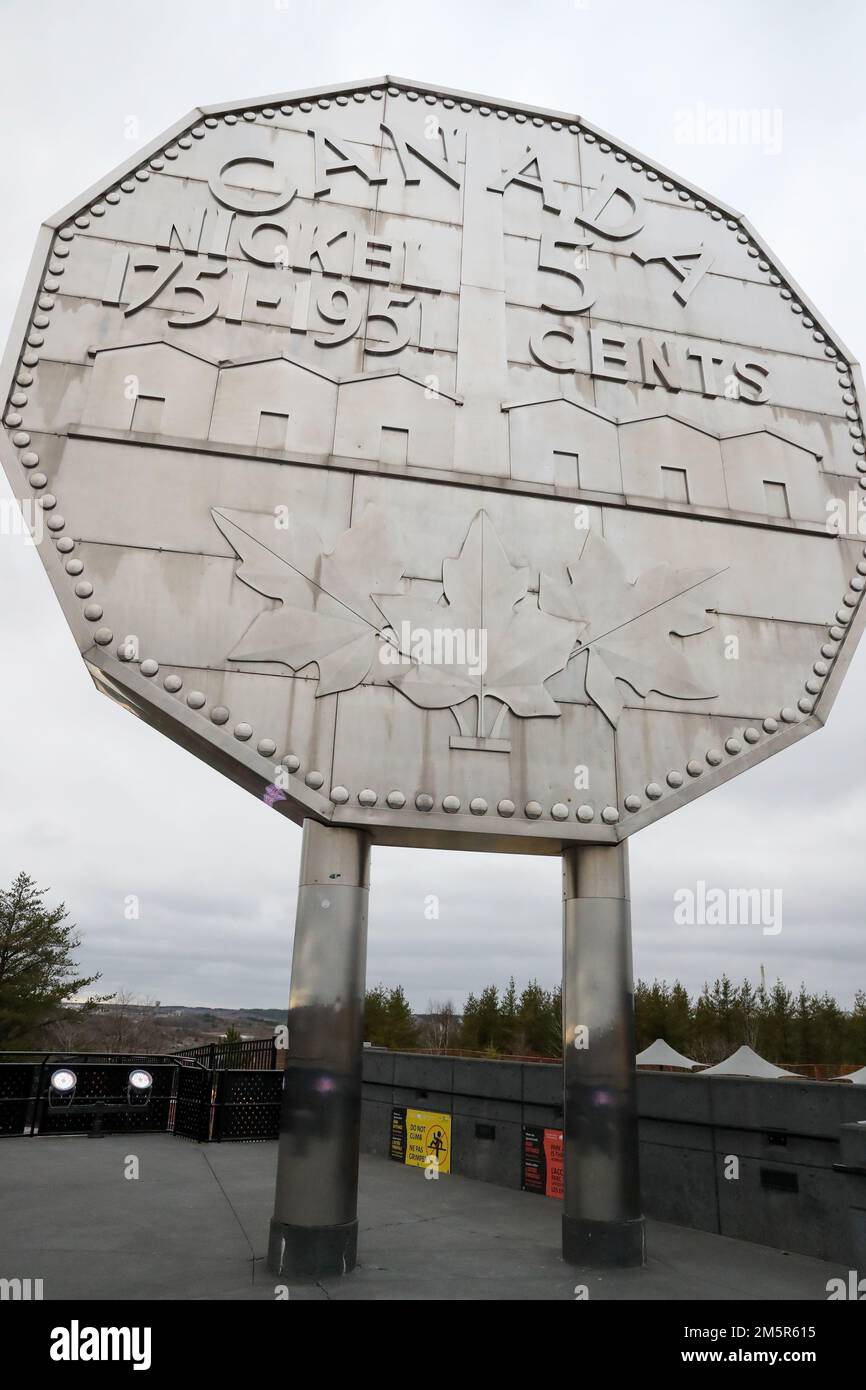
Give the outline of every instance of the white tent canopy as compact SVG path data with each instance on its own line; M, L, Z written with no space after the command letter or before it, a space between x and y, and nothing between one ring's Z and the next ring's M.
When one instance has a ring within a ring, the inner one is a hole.
M845 1081L860 1085L866 1085L866 1065L858 1070L832 1079L838 1081Z
M636 1065L641 1066L652 1066L659 1067L666 1066L690 1069L700 1064L674 1050L669 1044L659 1037L636 1057Z
M725 1060L704 1070L700 1075L707 1076L717 1075L740 1076L762 1078L796 1077L795 1073L789 1072L773 1064L761 1057L747 1045L743 1045Z

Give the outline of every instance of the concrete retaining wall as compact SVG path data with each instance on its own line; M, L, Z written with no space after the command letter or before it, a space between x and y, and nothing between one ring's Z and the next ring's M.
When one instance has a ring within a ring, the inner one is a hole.
M775 1081L638 1072L642 1188L645 1214L658 1219L832 1260L866 1271L866 1122L866 1088L836 1083ZM556 1066L453 1058L365 1050L362 1146L366 1152L389 1153L392 1107L403 1106L452 1114L451 1166L453 1173L514 1188L521 1187L522 1126L562 1126L561 1070Z

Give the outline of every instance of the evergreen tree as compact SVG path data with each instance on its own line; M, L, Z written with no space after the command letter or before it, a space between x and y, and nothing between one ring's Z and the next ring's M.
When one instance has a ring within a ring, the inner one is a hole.
M519 1048L520 1021L519 1016L519 1004L514 976L512 976L502 998L499 1008L499 1020L497 1034L497 1045L499 1050L507 1054L514 1054Z
M788 1061L795 1061L792 1023L793 1007L793 995L778 979L769 994L766 1002L761 1049L762 1055L774 1058L780 1063Z
M779 1065L818 1063L866 1065L866 991L858 991L851 1011L844 1011L830 994L810 995L803 984L796 996L778 979L770 990L745 980L738 987L724 974L692 999L680 981L636 981L634 991L636 1044L639 1052L658 1037L699 1062L712 1063L726 1058L744 1043ZM455 1030L450 1044L466 1051L491 1055L513 1054L551 1058L562 1056L561 987L546 990L534 979L519 993L512 977L504 991L492 984L467 998L459 1031ZM389 991L379 986L367 993L365 1039L395 1049L417 1045L418 1033L401 987ZM444 1045L438 1024L434 1040L437 1051Z
M847 1062L858 1060L861 1065L866 1063L866 992L858 990L855 995L854 1005L845 1029L847 1048L845 1058L841 1059Z
M733 1010L734 1027L744 1043L756 1050L758 1046L762 1011L762 997L760 989L756 991L748 980L744 980L736 994Z
M401 986L388 990L381 983L365 992L364 1040L374 1045L396 1050L414 1047L418 1041L418 1028L412 1011Z
M667 1039L674 1048L688 1055L692 1042L693 1029L691 1011L691 1002L688 992L678 979L670 990L669 1005L667 1015Z
M463 1018L459 1039L459 1046L465 1050L472 1051L479 1050L479 1025L478 1021L479 1009L479 1001L471 991L467 997L464 1009Z
M561 1054L561 1012L555 1001L554 996L540 986L537 981L531 981L523 991L520 1000L520 1019L524 1053L532 1055L553 1056Z
M387 1005L387 995L383 986L379 984L366 990L365 997L364 1028L364 1041L376 1046L387 1046L387 1027L386 1023Z
M812 998L807 993L803 982L797 996L795 1010L795 1026L794 1033L796 1042L797 1060L810 1061L814 1060L812 1054L815 1048L814 1007Z
M484 988L478 1000L477 1028L478 1050L494 1054L500 1050L500 1007L497 986L491 985Z
M40 1029L54 1020L67 1001L100 978L98 974L91 977L78 977L72 955L80 945L63 903L50 909L42 902L47 890L40 890L25 872L15 878L10 889L0 892L0 1044L8 1049L21 1047L34 1040Z
M401 986L396 986L388 992L386 1008L387 1046L393 1050L416 1047L418 1030L415 1018Z
M542 1055L562 1057L562 990L561 985L556 985L550 996L550 1037L549 1050Z

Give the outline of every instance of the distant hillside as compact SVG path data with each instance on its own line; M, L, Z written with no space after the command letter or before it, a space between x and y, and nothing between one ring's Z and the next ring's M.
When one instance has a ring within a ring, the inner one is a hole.
M188 1047L219 1042L230 1029L243 1039L272 1038L275 1027L286 1022L287 1010L259 1008L230 1009L214 1006L165 1005L159 1002L144 1002L120 995L89 1012L76 1007L67 1011L46 1030L44 1038L38 1039L41 1046L70 1051L122 1052L127 1051L169 1053Z
M235 1022L240 1019L247 1020L259 1020L269 1023L284 1021L287 1013L287 1007L280 1009L269 1009L253 1007L245 1007L233 1009L213 1006L158 1005L153 1006L152 1011L156 1016L185 1018L204 1017Z

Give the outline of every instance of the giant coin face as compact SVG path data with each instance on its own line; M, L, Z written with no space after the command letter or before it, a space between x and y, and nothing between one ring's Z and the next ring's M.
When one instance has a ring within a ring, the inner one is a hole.
M5 365L4 459L75 637L98 686L285 814L365 827L381 842L557 852L564 842L617 840L763 758L822 723L857 635L865 566L858 527L863 438L852 357L742 216L575 117L385 80L195 113L43 228Z

